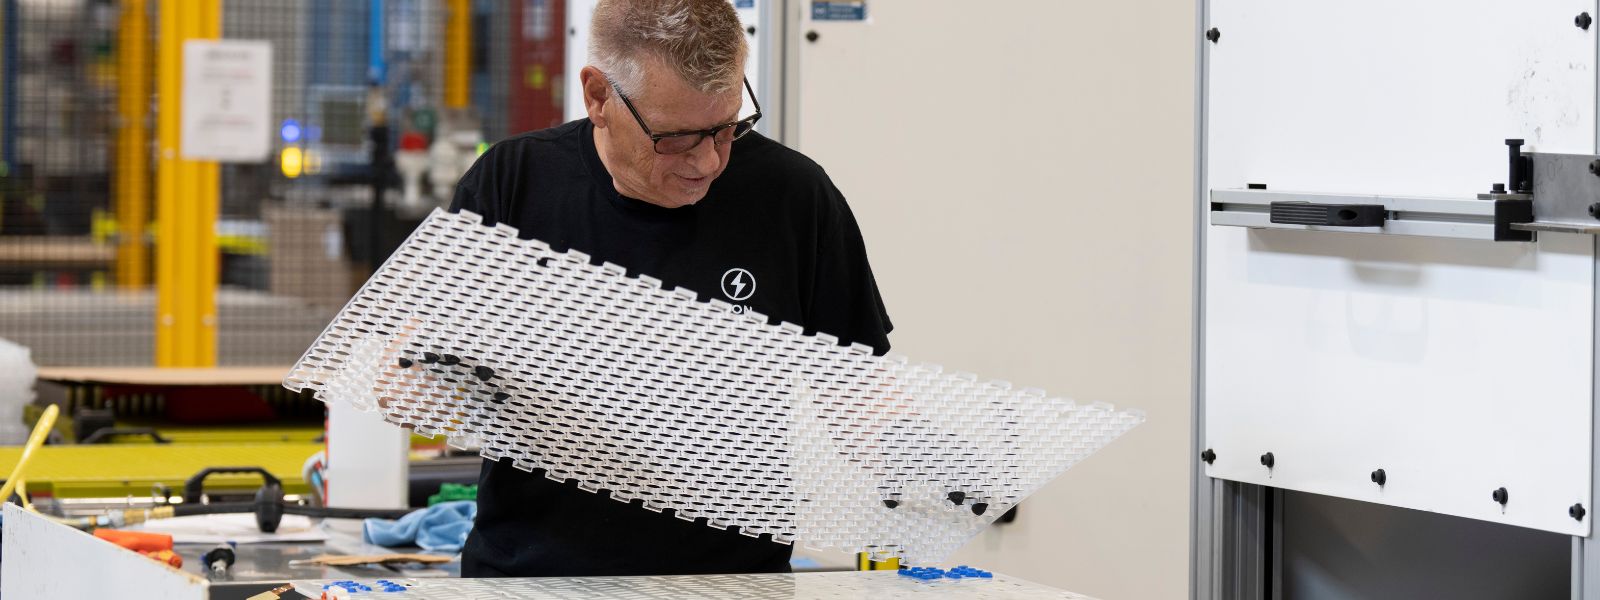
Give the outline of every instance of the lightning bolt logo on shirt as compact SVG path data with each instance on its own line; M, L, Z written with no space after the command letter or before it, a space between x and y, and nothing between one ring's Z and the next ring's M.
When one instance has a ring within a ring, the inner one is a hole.
M749 271L742 268L733 268L725 272L721 279L721 287L725 296L734 301L742 301L751 297L755 291L756 285L755 279Z

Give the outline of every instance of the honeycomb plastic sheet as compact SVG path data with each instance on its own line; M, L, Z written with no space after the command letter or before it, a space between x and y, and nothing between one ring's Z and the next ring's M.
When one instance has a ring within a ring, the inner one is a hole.
M971 598L983 600L1094 600L1088 597L1002 576L986 579L947 579L924 581L884 572L840 572L832 573L632 577L468 579L416 579L344 581L294 581L296 592L314 599L343 600L393 598L397 600L508 600L512 599L675 600L687 598L757 600L824 599Z
M580 251L557 252L504 226L486 227L476 214L435 211L368 281L294 367L284 382L292 390L313 389L319 399L382 412L385 419L462 447L478 446L483 455L621 501L750 536L924 564L940 561L1024 497L1142 421L1142 414L1101 403L1082 404L896 357L879 357L863 344L845 347L826 334L804 335L801 328L698 296L612 264L596 265Z

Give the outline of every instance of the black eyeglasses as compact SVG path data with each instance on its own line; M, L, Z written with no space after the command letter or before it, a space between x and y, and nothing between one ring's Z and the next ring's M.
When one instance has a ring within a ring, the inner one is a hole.
M711 137L715 144L726 144L744 136L753 130L755 125L762 115L760 107L747 78L743 80L743 85L749 94L756 112L749 117L703 130L655 133L647 126L634 105L617 84L608 77L607 79L648 137L652 140L654 151L660 154L674 154L686 152L698 146L704 138Z

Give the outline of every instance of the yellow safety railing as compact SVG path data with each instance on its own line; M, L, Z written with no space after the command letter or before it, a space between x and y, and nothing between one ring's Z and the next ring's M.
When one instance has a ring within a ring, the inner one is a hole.
M149 98L146 64L148 56L147 40L149 35L147 0L122 0L118 39L118 104L119 124L116 148L115 210L118 239L115 268L115 279L118 286L127 289L138 289L148 285L148 255L144 227L149 218L148 181L148 134L146 123Z
M216 162L182 159L180 134L184 42L195 39L218 39L221 28L220 0L166 0L161 8L158 56L158 148L157 199L159 247L156 258L157 306L156 365L167 367L212 367L216 361L216 306L215 291L218 283L219 255L215 230L219 211L219 171Z
M471 0L447 0L449 15L446 23L445 42L443 103L446 108L457 109L467 107L470 101L470 72L472 27L471 26Z

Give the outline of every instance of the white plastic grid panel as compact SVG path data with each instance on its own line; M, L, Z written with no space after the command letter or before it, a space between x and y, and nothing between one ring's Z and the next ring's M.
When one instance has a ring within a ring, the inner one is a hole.
M686 598L756 600L825 599L966 598L981 600L1093 600L1092 598L998 575L991 579L974 579L921 581L887 572L837 572L833 573L571 578L439 579L393 580L407 589L403 592L384 592L374 579L359 581L376 591L328 595L330 600L394 598L398 600L507 600L516 599L677 600ZM319 598L334 580L294 582L296 591L311 598Z
M1141 422L1143 414L1098 403L1083 405L1024 389L894 357L877 357L863 344L844 348L828 335L806 336L793 324L770 325L760 313L735 314L721 301L698 302L692 290L663 290L658 279L629 277L616 265L595 266L580 252L558 253L503 226L484 227L476 214L436 211L367 283L290 372L284 384L293 390L312 388L320 399L383 412L386 419L430 436L444 434L454 446L480 446L482 455L594 491L607 490L611 498L748 535L926 563L940 561L1012 506L1073 465Z

